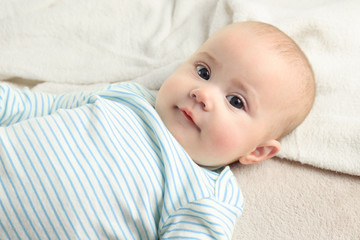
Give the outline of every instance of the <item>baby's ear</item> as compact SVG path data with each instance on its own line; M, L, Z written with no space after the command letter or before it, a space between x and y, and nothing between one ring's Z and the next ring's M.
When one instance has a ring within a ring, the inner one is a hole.
M281 147L281 145L279 141L272 139L258 146L255 150L248 154L239 158L239 162L245 165L256 163L270 158L274 156L280 151Z

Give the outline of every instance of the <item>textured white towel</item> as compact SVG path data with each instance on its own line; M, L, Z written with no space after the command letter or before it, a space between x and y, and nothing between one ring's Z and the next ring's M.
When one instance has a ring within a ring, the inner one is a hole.
M247 9L244 13L239 14L235 17L234 21L253 19L264 21L274 24L294 38L306 53L312 64L315 72L317 85L317 98L313 110L308 118L297 130L282 141L283 148L279 156L284 158L293 159L308 164L323 168L351 174L360 175L360 99L359 95L360 87L360 17L358 13L360 9L360 1L317 1L297 3L293 1L274 6L263 3L248 1L237 2L238 8Z
M352 174L360 175L360 99L359 95L360 71L360 19L358 15L360 4L359 0L284 0L273 2L262 0L137 0L129 1L109 0L105 1L95 0L2 0L0 4L0 80L16 77L44 81L35 89L56 92L62 89L75 89L73 84L103 84L111 82L130 80L142 83L149 88L156 90L171 72L199 46L212 32L233 21L258 20L274 24L294 38L305 51L313 65L316 74L318 90L315 106L306 122L292 134L282 141L283 149L279 156L320 167Z

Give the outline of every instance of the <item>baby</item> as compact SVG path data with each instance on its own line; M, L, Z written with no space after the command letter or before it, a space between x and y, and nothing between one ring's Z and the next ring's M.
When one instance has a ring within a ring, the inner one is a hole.
M280 149L279 139L288 134L305 119L313 104L315 92L313 72L304 54L290 38L273 26L257 22L243 22L229 25L214 34L164 82L156 98L141 86L133 83L118 83L97 91L56 95L11 89L6 85L0 85L0 217L0 239L25 238L37 239L48 238L71 239L75 238L158 239L230 239L236 219L243 210L243 197L228 164L238 161L243 164L255 163L274 156Z
M305 119L313 104L315 93L314 79L311 67L304 54L291 39L274 27L263 23L253 22L231 24L216 33L199 48L173 75L168 78L161 88L157 97L156 109L167 127L197 164L212 169L227 165L238 160L243 164L249 164L273 157L280 149L280 144L278 140L289 133Z

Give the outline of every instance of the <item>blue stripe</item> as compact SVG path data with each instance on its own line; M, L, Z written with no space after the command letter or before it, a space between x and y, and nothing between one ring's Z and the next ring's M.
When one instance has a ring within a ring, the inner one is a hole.
M86 210L83 204L82 205L83 202L78 194L77 188L74 185L73 181L71 181L71 178L65 168L60 159L59 158L59 162L64 170L65 174L66 174L71 186L73 189L77 199L85 215L85 216L98 239L100 239L100 237L97 232L95 228L91 223L91 221L89 217L87 209ZM75 168L70 159L70 157L66 157L65 159L66 159L68 164L71 168L77 179L83 191L86 196L90 206L91 206L91 203L87 195L86 195L86 191L82 182ZM75 160L76 158L77 160L75 153L74 153L72 148L68 141L64 135L62 129L58 124L58 122L53 119L54 124L57 126L61 135L63 140L65 141L68 148ZM56 135L47 121L46 122L49 128L57 142L58 145L61 149L65 157L66 156L67 156L66 152L63 147ZM86 231L84 232L88 234Z
M87 232L74 206L68 193L68 191L59 175L58 171L52 162L53 161L49 161L60 183L64 193L65 194L67 199L70 204L72 209L75 214L76 218L80 224L81 227L87 235L89 239L90 237ZM58 160L58 162L66 175L69 182L72 187L74 192L76 192L74 185L70 178L68 173L62 162L62 161L59 157L59 153L57 153L53 145L46 134L46 132L37 119L36 121L38 125L38 126L42 132L44 137L45 137L50 147L54 154L53 156ZM48 127L48 129L56 140L58 144L61 148L63 152L65 152L64 151L55 134L52 127L50 127L48 121L45 121ZM68 216L67 213L64 208L62 202L61 204L73 229L76 234L78 234L74 226ZM49 155L47 159L50 159ZM81 203L80 200L79 203Z
M137 131L137 132L141 132L139 125L140 126L141 126L143 130L147 133L151 142L149 142L147 138L143 139L144 138L138 138L143 142L144 140L147 144L144 145L148 148L146 149L151 149L150 152L154 151L155 152L158 159L156 162L156 166L161 170L164 166L164 160L160 157L161 153L161 149L160 149L158 141L154 140L157 139L156 133L147 122L146 119L141 118L141 116L139 116L133 111L129 107L128 111L126 111L122 109L123 105L121 105L116 102L109 101L108 104L109 111L113 113L112 115L122 116L127 116L127 119L131 119L134 124L133 126L132 124L130 129L134 130L135 127ZM116 123L120 124L117 117L115 117ZM163 174L164 173L161 173L163 178L165 178ZM157 163L160 162L161 166Z
M5 120L7 126L8 125L11 123L12 123L13 120L16 115L17 114L12 113L14 112L14 108L16 108L17 106L19 112L19 103L18 103L14 100L15 101L10 101L11 107L10 113L9 115L9 119ZM12 94L15 100L16 97L15 94ZM10 98L10 97L11 96L7 97ZM8 107L10 107L9 104ZM1 123L1 119L0 121Z
M24 110L22 111L21 112L18 117L17 120L14 120L14 119L16 115L14 115L12 119L9 122L9 124L19 122L22 118L25 112ZM23 99L23 97L19 97L19 98L21 102L17 103L13 103L21 106L23 107L21 108L25 108L25 103ZM20 106L19 108L21 109Z
M140 160L135 162L131 161L133 164L135 169L140 177L145 187L147 185L142 175L139 171L139 166L137 166L137 163L140 163L148 177L150 183L154 193L156 190L152 180L146 168L143 163L140 159L143 159L148 162L151 168L153 169L153 164L158 162L157 159L153 158L151 163L147 158L147 156L143 154L144 152L149 153L153 152L147 148L147 151L141 151L142 157L138 156L137 149L143 149L139 146L137 141L132 141L130 145L123 137L121 143L125 144L132 149L133 153L137 156L136 160ZM131 127L135 125L130 124L122 129L126 132L127 135L133 137L137 136L136 140L140 139L144 139L147 137L143 136L139 137L140 133L141 132L130 134L127 129L131 129ZM161 192L161 195L163 195L163 190L160 183L158 178L155 177L158 183L158 188ZM149 192L147 188L145 188L148 196L149 204L151 208L151 197ZM113 129L116 129L119 135L122 136L117 127L113 127L115 128L110 128L114 136L116 135ZM112 117L108 115L105 119L109 127L112 124L107 119ZM156 175L162 172L158 168L158 173L153 170L154 176L158 176ZM156 212L160 215L159 205L156 205ZM114 116L113 122L117 121L114 119L119 119L121 115L119 115L118 118ZM155 202L159 202L157 196L155 193ZM98 119L105 132L105 128L99 119ZM114 148L117 149L114 143L110 137L110 141L112 141ZM105 115L100 108L96 106L97 109ZM123 111L123 115L127 115L127 111ZM131 158L125 150L123 149L127 155L129 159ZM134 143L137 147L134 149L133 147ZM155 236L155 229L152 230ZM104 142L105 149L107 148ZM145 202L143 206L146 206ZM153 224L151 224L151 225L153 229ZM122 144L119 145L122 147ZM140 192L139 190L139 194L141 194ZM154 216L151 217L154 218Z
M48 115L51 114L51 98L50 100L51 96L51 95L46 94L47 100L47 110L46 114Z
M0 119L0 123L2 122L7 113L5 110L9 105L8 103L10 98L9 94L10 90L8 86L4 86L2 89L3 89L6 87L6 89L4 90L5 94L3 95L8 95L5 99L4 110L3 115ZM12 112L12 107L11 110L10 112Z
M132 130L137 132L135 133L140 133L141 131L139 126L142 126L142 130L147 133L147 137L142 138L138 138L149 153L155 153L156 157L154 155L153 158L154 162L148 161L152 168L153 164L155 164L156 168L159 172L156 172L157 173L161 174L161 180L164 181L165 177L163 172L164 164L161 154L160 148L158 142L154 140L157 137L152 134L148 133L152 131L146 123L147 122L140 122L137 115L132 111L126 111L122 110L120 106L116 106L116 104L108 104L108 105L112 112L118 115L113 114L114 117L113 122L116 122L120 127L121 125L119 119L121 116L125 116L132 121L133 124L129 124L130 128L124 128L125 131L128 132L127 129L131 129ZM118 128L116 128L117 132L120 132ZM160 182L159 181L159 186L162 186ZM153 169L154 175L155 173L154 167ZM136 141L134 142L138 145Z
M154 116L150 111L139 104L135 105L131 102L127 101L127 100L122 98L119 96L112 96L111 99L115 99L119 102L121 102L125 103L129 105L140 112L139 116L143 116L145 111L146 112L148 113L144 115L149 115L150 115L151 119L150 123L151 129L157 129L153 126L152 122L156 122L155 123L158 127L160 124L158 120L159 119L154 118ZM162 141L159 141L162 151L167 159L174 159L173 151L171 151L172 157L168 157L168 148L164 145ZM159 129L163 135L163 137L166 137L167 145L168 146L173 146L170 142L167 135L163 130L162 128ZM178 182L173 171L172 167L167 168L170 169L171 173L171 177L173 178L173 182L176 183ZM138 96L132 93L127 93L125 92L121 94L128 95L129 95L137 99L139 99L144 100ZM172 199L172 195L170 194L169 193L170 202L175 212L176 208ZM181 204L182 202L179 194L178 195L178 192L175 193L179 203ZM171 164L171 161L168 161L169 164ZM167 186L168 185L168 181L166 181ZM102 96L106 98L108 96ZM168 188L169 190L172 188ZM155 134L158 135L159 133Z
M138 157L131 161L138 174L141 178L144 186L148 185L147 184L142 175L144 173L140 172L137 163L140 163L149 181L147 182L151 184L154 193L158 192L157 191L153 182L153 178L158 183L158 189L163 197L163 191L162 186L160 182L161 181L163 182L164 180L163 174L158 163L160 157L156 158L152 155L152 161L149 161L148 157L143 153L151 154L154 150L148 148L148 144L144 144L146 151L143 151L142 147L138 145L138 140L143 141L141 140L148 138L138 131L137 133L132 126L136 126L138 124L133 124L133 122L128 122L129 125L123 127L123 129L130 138L131 144L127 141L123 140L127 147L133 149L134 154ZM118 117L114 116L114 121L122 116L127 115L127 121L133 120L128 115L129 111L123 111ZM155 177L151 178L148 170L144 165L145 160L149 165ZM146 189L149 201L149 205L151 206L151 200L153 196L150 195L147 188ZM156 203L156 211L159 216L160 214L160 210L158 205ZM157 171L154 170L153 165L159 166L158 167ZM155 202L158 202L158 198L155 193ZM119 132L118 128L115 128L120 136L121 136L120 132ZM142 155L142 158L138 154L138 149ZM128 129L130 129L134 132L129 133ZM131 140L136 136L136 141ZM154 236L156 230L153 228ZM110 122L107 123L111 126ZM136 145L135 149L133 145ZM159 177L163 178L160 180ZM128 155L129 159L131 157ZM133 118L136 119L138 118Z
M65 136L64 137L63 131L60 131L64 140L65 140L70 151L71 151L75 159L75 154L72 149L72 147L69 143ZM68 131L70 135L71 133L67 126L68 123L64 120L62 116L59 116L62 120L65 127ZM84 193L87 191L84 188L83 184L80 180L78 175L76 175L83 189ZM89 222L91 222L88 215L87 216L87 212L84 208L82 204L81 205L87 218ZM58 124L58 123L54 118L54 122L57 126L59 130L63 130L62 129ZM72 168L74 172L76 172L70 160L69 163L69 164ZM124 198L126 201L128 209L131 209L129 204L125 197ZM78 196L77 194L78 202L81 203L83 203L82 202ZM95 233L97 234L97 231L95 230L94 226L91 225ZM122 192L124 191L120 188L121 191L124 196L127 196ZM97 238L99 239L101 238L97 235ZM91 203L89 199L87 198L89 200L90 206L91 204ZM129 185L127 184L129 183L125 182L126 185ZM65 155L65 151L63 149L63 151ZM62 149L60 142L59 144ZM50 125L49 128L51 128ZM135 217L131 218L134 219L134 218ZM55 134L54 135L55 137ZM73 139L74 141L74 138ZM69 178L70 180L70 177ZM76 194L76 191L75 192ZM93 210L94 212L94 209Z
M55 110L60 109L60 105L62 100L65 96L65 94L63 94L59 96L55 99L54 105L53 103L54 109Z
M164 228L167 228L171 226L175 226L179 224L186 224L191 225L195 227L193 228L199 228L197 227L205 228L214 233L220 235L225 235L224 233L220 232L214 230L212 226L210 227L207 225L202 224L200 223L188 221L176 221L178 222L173 222L165 225ZM191 226L189 226L190 229Z
M127 104L141 112L142 113L137 115L142 116L143 116L143 109L142 109L137 105L135 105L121 98L118 93L116 97L115 96L111 96L111 99L116 99L118 103L119 102L122 102L127 103ZM153 131L156 129L153 125L151 121L155 121L155 122L159 127L159 123L156 118L154 119L152 114L149 111L148 113L152 118L147 120L150 120L149 122L143 119L143 120L149 127L149 129L151 129L154 135L157 136L160 134ZM162 141L159 141L160 146L161 150L165 156L165 159L173 159L168 156L167 148L165 146ZM169 194L170 202L174 211L176 210L176 207L175 207L172 195ZM138 97L137 95L131 94L125 92L121 94L129 95L133 96ZM165 182L167 189L171 189L167 180ZM162 131L162 136L167 136L163 131L163 129L159 129ZM107 95L103 96L103 97L107 98L108 97ZM180 201L180 198L178 194L177 196ZM167 143L169 143L169 141L167 138ZM172 177L174 178L174 175L172 173ZM174 182L178 182L175 179L174 180Z
M99 179L97 174L90 162L86 157L82 149L74 139L74 141L84 160L86 159L88 160L84 162L86 162L89 168L92 172L106 200L107 200L108 206L111 210L116 220L116 215L107 195L106 192L103 187L102 183ZM114 193L113 189L108 178L103 169L99 163L93 152L89 147L83 136L80 132L78 127L77 126L78 135L81 139L84 146L86 146L95 163L96 163L98 168L102 173L104 178L108 184L113 193ZM101 208L106 219L113 232L114 236L115 234L115 230L106 212L102 203L98 197L98 194L96 194L96 190L91 183L91 187ZM78 112L74 112L77 116L79 121L90 138L91 138L91 136L88 131L81 117L79 117ZM100 159L106 159L96 144L92 145L94 146L100 156L101 156ZM66 113L73 123L75 127L76 125L72 117L69 113L68 110ZM92 122L88 119L90 124L92 125ZM88 174L85 174L87 178L88 178ZM85 112L85 116L88 117L86 113Z
M34 105L34 111L32 115L32 116L36 116L36 114L38 111L38 103L39 101L36 93L34 94L33 95L34 100L32 102Z
M233 184L229 184L230 188L231 188L230 191L231 194L228 198L233 201L234 199L234 194L235 188L234 190Z
M35 155L39 162L42 169L46 176L59 202L65 213L66 213L65 209L60 198L55 186L45 166L44 165L43 160L38 154L36 150L32 144L31 147L33 150ZM58 212L55 207L53 203L50 199L51 199L49 195L48 196L48 192L43 184L41 184L48 199L53 211L61 226L63 230L66 234L68 239L70 239L70 237L67 232L60 217L59 218ZM27 123L29 127L33 133L33 134L39 143L40 147L41 147L45 154L47 159L50 160L50 159L46 151L40 141L30 122ZM22 130L29 142L30 142L30 140L26 134L26 132L22 125L20 125ZM71 222L66 214L70 224L71 224ZM48 162L52 165L51 161ZM40 176L38 176L38 177L40 181Z
M116 194L106 174L102 168L99 164L94 154L89 146L85 141L82 135L79 131L78 129L77 129L79 137L83 139L82 140L87 149L97 164L103 175L105 180L107 181L108 185L111 190L113 195L117 202L119 201L115 198ZM82 120L82 119L77 112L75 112L84 130L85 130L92 142L94 147L97 151L100 156L101 154L101 159L107 159L103 156L102 152L94 141L90 133L86 130L87 128ZM118 224L120 229L121 229L121 225L118 221L117 217L110 202L108 197L106 197L109 206L112 211L113 215L116 220ZM117 178L116 177L112 169L108 164L107 161L103 161L108 167L114 179L118 184L119 188L121 188ZM95 131L97 131L90 120L88 115L82 110L84 109L78 109L83 112L84 116L88 119L88 123L93 127ZM107 196L106 192L103 188L101 183L97 177L96 175L96 178L102 191L104 196ZM80 149L79 145L78 147L82 154L85 160L85 158L86 158ZM118 206L121 210L121 207L119 203L118 202ZM99 139L101 139L101 137L98 133ZM109 225L111 223L108 218ZM107 152L110 153L110 152L107 148ZM73 119L72 119L74 126L75 126ZM105 210L102 208L104 212L105 215ZM69 117L71 116L68 113ZM94 175L96 174L94 171ZM120 211L123 212L123 210Z
M180 229L175 229L167 231L167 233L174 232L181 232L183 234L185 232L186 232L202 235L206 236L207 238L216 239L214 240L218 239L214 237L207 233L193 230L182 228Z
M44 225L41 220L32 201L24 184L21 177L20 177L16 167L14 165L13 161L10 160L10 163L13 169L13 171L16 175L29 202L35 215L46 235L49 237L49 236ZM23 204L16 188L7 171L6 171L9 181L12 186L22 209L34 231L37 236L39 236L28 214L26 209ZM40 199L36 191L33 183L29 174L24 166L22 161L19 161L28 179L28 181L31 185L34 192L39 200ZM6 130L6 134L8 139L11 146L14 150L14 152L19 160L21 159L18 154L14 145L9 136L8 132ZM27 235L27 233L23 225L21 220L20 220L16 210L13 205L11 199L10 200L8 193L7 196L12 207L20 223L23 227ZM6 149L5 148L6 155L7 153L9 160L10 158L11 160L10 155ZM4 163L3 165L5 170L6 170ZM4 188L5 190L5 185Z
M154 175L160 174L161 179L157 178L156 179L158 186L163 193L162 184L159 182L163 182L165 179L164 173L162 171L164 164L162 159L159 154L158 149L158 144L154 141L153 137L149 136L148 131L144 125L143 127L143 122L140 122L136 116L132 111L126 111L118 107L117 109L109 101L108 105L112 112L117 114L116 117L113 113L109 118L113 115L112 123L117 123L117 125L121 125L119 120L122 116L126 116L128 123L127 127L122 128L132 139L136 136L136 141L131 142L136 145L136 149L147 148L143 153L151 154L152 162L150 159L144 158L145 161L147 161L151 168ZM142 135L143 134L138 125L142 125L146 135ZM120 133L119 128L115 127L117 132L121 137L121 131ZM111 123L105 118L105 119L110 127ZM134 133L130 133L128 129L131 129ZM141 141L142 146L139 145L138 141ZM140 133L143 137L137 137ZM103 111L101 109L97 107L99 111ZM159 161L162 165L160 167ZM156 169L153 168L155 164ZM150 139L151 143L147 140Z
M41 99L41 116L44 116L44 103L45 105L44 101L43 94L40 95Z
M14 128L14 131L15 135L25 154L38 180L50 205L51 205L53 211L58 219L59 219L58 215L50 198L42 180L33 161L32 160L28 152L24 146L18 135ZM42 206L43 210L48 221L57 237L59 238L59 236L54 225L53 224L43 204L39 197L39 202ZM38 155L32 144L28 144L33 148L34 153L42 166L44 168L42 164L41 160ZM32 143L28 137L25 132L25 137L27 138L28 143ZM25 131L22 125L19 125L24 133ZM38 193L36 192L36 188L33 189L36 194L38 197Z
M17 213L13 204L13 200L12 202L11 199L5 185L4 184L2 178L0 178L0 182L2 186L6 196L14 212L16 217L20 223L20 224L24 230L26 230L25 229L21 220ZM20 237L15 228L14 225L11 220L1 199L0 200L0 204L3 211L7 219L9 224L11 225L11 228L17 236L19 240L20 238ZM4 169L4 171L11 185L12 186L22 208L25 209L21 202L18 194L14 185L6 168L2 158L0 158L2 164ZM31 223L31 221L29 221L36 235L39 236L36 231L34 227ZM29 216L28 216L26 211L24 211L27 218L29 219ZM5 148L6 156L7 154L9 158L9 154ZM28 232L24 231L28 238L30 238L27 234L27 233ZM1 138L0 139L2 145L4 144ZM1 222L1 218L0 220Z
M208 212L218 212L219 214L220 215L227 219L230 222L232 222L232 219L227 216L227 213L223 212L226 210L232 212L230 213L234 213L228 209L229 208L223 207L224 209L219 210L219 204L217 202L213 202L218 206L216 207L215 207L212 205L196 203L197 202L193 202L189 204L203 207L205 207L213 210ZM208 200L213 201L212 199L208 199ZM231 230L230 228L229 230ZM236 215L235 216L236 218Z
M39 145L43 151L46 156L46 158L51 166L60 183L63 188L64 192L67 196L67 192L61 179L59 176L58 171L51 160L51 158L39 138L39 136L35 131L30 122L29 126L33 133ZM76 234L77 234L77 232L65 208L62 200L59 195L58 191L53 182L51 177L49 175L47 169L43 166L42 162L41 165L49 181L58 200L61 207L67 218L70 225ZM43 135L52 149L54 149L44 131L38 120L36 120L38 126L40 130L44 135ZM64 231L68 237L69 239L70 237L62 224L61 220L57 217L62 226ZM58 158L57 153L53 154ZM73 211L75 210L72 206ZM71 200L68 197L69 201ZM70 201L71 205L73 204Z
M216 222L211 221L205 218L203 218L207 215L205 214L200 215L203 217L201 217L196 215L185 213L176 213L176 214L169 217L169 219L173 218L182 217L187 217L200 219L202 221L207 223L211 225L222 227L224 226ZM186 210L188 209L184 209L182 210Z
M4 190L5 194L7 198L16 217L24 231L28 239L30 239L30 237L28 233L27 232L22 220L19 216L8 192L5 187L5 186L1 180L1 184ZM21 206L25 215L28 220L29 223L35 234L39 239L40 237L35 228L30 218L23 205L17 192L15 191L16 192L16 196L19 201L19 203ZM5 206L4 206L2 201L0 199L0 204L3 211L7 219L11 226L11 228L15 233L18 237L20 240L20 237L16 230L16 228L12 222L10 217L6 210ZM11 184L14 189L15 189L15 187L12 182ZM6 170L6 175L9 176L8 172Z
M116 161L114 157L111 153L101 137L99 133L96 128L90 120L89 118L90 117L85 114L89 124L93 126L92 127L99 137L99 140L102 141L103 145L108 153L114 161L115 163ZM89 137L100 154L101 154L101 152L98 148L91 135L88 132L88 137ZM138 186L138 184L134 184L138 192L140 196L141 194L141 192ZM75 112L78 116L78 117L82 124L84 128L86 129L86 128L83 124L84 124L79 116L77 112ZM140 220L142 224L144 229L146 228L142 218L140 218ZM136 208L139 215L140 216L141 216L141 212L140 212L139 208ZM132 178L134 183L136 183L136 181L133 175L131 175ZM110 166L108 166L110 171L114 176L114 174ZM140 199L145 207L146 205L143 200L143 198ZM129 171L131 171L130 170L127 164L125 164L125 165ZM123 151L128 155L129 159L130 157L126 151ZM146 230L145 232L148 238L148 234ZM94 115L94 117L98 118L95 113ZM85 110L81 109L79 110L83 111ZM117 181L116 177L114 177L116 181ZM109 186L111 187L111 185L109 182ZM129 188L130 191L128 192L131 192L131 189ZM102 124L100 120L99 122L101 124ZM132 200L135 202L135 199ZM105 163L107 164L106 160ZM105 159L104 156L103 159Z
M10 236L2 222L1 218L0 221L0 225L3 231L6 235L8 239L11 239ZM0 199L0 204L3 209L4 207L2 204L2 203ZM12 229L14 229L14 227L11 223ZM20 239L20 238L16 232L18 239ZM8 216L7 217L9 220Z
M24 96L27 100L28 104L23 106L26 106L26 110L28 114L27 115L25 118L25 119L29 119L31 117L32 107L32 103L30 97L29 98L28 94L24 93ZM24 111L25 113L25 108Z
M210 213L212 211L207 212L195 210L196 209L182 207L181 210L183 210L195 213L200 214L205 217L210 217L211 220L217 219L217 222L223 222L223 221L220 217L220 216ZM227 227L230 232L231 230L231 228L226 224L219 224L212 222L211 223L212 225L216 225L223 226ZM177 214L168 218L172 218L178 216L187 215L191 215L189 214ZM210 221L205 221L208 222L210 223ZM192 215L190 216L194 216L196 215ZM200 216L199 218L201 218Z
M118 121L121 117L126 115L127 117L135 120L137 122L132 125L127 126L129 127L122 127L122 130L124 130L130 135L130 133L128 133L127 129L132 129L135 131L133 127L135 126L137 130L137 133L131 136L139 136L137 135L141 133L140 132L138 125L139 125L143 126L145 131L148 133L152 131L147 124L147 122L142 122L140 123L133 111L124 111L119 109L121 108L112 102L114 104L108 104L111 108L111 112L116 113L117 113L118 117L117 118L114 114L114 118L113 122L117 122L119 126L120 125L122 124ZM164 192L161 182L165 182L165 177L162 168L164 168L163 158L158 155L159 153L155 150L158 150L158 143L157 143L153 140L154 135L152 135L153 137L149 138L152 140L150 144L146 139L146 143L144 145L146 148L148 153L154 151L155 151L157 158L160 161L161 165L160 167L157 161L153 158L154 162L149 162L149 166L150 165L154 175L155 175L156 177L159 172L161 176L161 180L157 177L155 178L159 185L160 190L162 195L163 195L163 190ZM170 214L166 206L167 205L163 205L164 209L167 215L169 215ZM150 149L147 147L151 145L156 146L155 149ZM153 167L154 163L157 167L158 172L155 171ZM116 126L115 128L116 130L121 137L121 134L119 130ZM144 138L140 137L142 138L137 138L143 143ZM160 211L158 210L160 206L157 206L157 211ZM160 219L163 221L163 218ZM147 158L144 160L148 160ZM150 177L149 175L149 179L151 179ZM156 198L157 200L157 196L155 196ZM137 144L136 140L135 143Z
M80 147L74 136L71 132L67 125L69 124L63 117L62 115L59 115L63 123L69 134L73 140L75 145L76 145L77 150L79 150L81 154L83 159L87 164L90 170L91 170L99 184L101 187L101 184L94 170L83 152ZM112 227L112 226L104 209L100 200L86 171L80 162L78 158L75 158L84 175L88 182L100 207L104 214L107 220L111 227ZM90 204L89 204L99 223L101 223L99 216L95 210L93 205L91 202L87 192L85 189L84 185L82 183L82 187L85 195ZM67 115L70 119L77 130L78 130L73 120L66 110ZM109 237L102 224L100 224L102 229L105 235L106 235L108 239ZM73 146L69 146L69 148L73 148ZM83 143L85 144L85 142L82 138ZM83 137L79 134L81 138ZM113 227L112 229L114 231Z

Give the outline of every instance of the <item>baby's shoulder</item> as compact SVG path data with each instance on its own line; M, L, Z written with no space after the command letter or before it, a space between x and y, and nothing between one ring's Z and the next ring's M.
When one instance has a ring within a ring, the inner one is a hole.
M106 90L119 93L119 94L126 95L130 97L138 97L143 98L153 106L155 105L155 94L149 91L148 89L141 85L137 83L133 82L122 82L120 83L112 84L108 86Z

